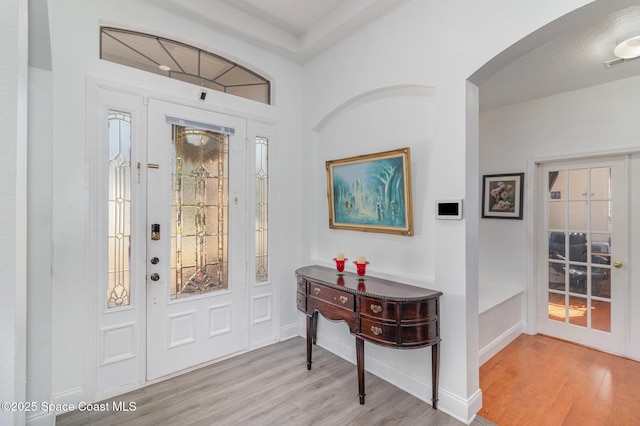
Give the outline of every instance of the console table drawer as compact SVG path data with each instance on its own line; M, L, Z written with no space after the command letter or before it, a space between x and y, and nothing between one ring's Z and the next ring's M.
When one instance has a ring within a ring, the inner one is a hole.
M370 317L391 320L396 321L396 310L397 304L392 302L387 302L372 298L360 297L360 314L370 316Z
M406 303L402 303L400 307L401 317L401 321L423 320L437 318L439 314L438 303L438 298L434 298L418 302Z
M309 294L310 296L347 309L352 312L355 310L355 299L353 295L342 291L333 289L311 282L310 283Z
M401 336L401 347L421 347L431 345L439 342L440 340L437 319L423 323L411 325L402 325L400 330Z
M298 310L303 311L301 312L306 312L306 299L305 295L299 292L297 292L296 295L297 302L297 306Z
M309 297L307 303L307 315L311 312L318 311L327 319L333 321L343 321L347 323L352 334L356 332L356 317L353 311L345 308L313 297Z
M306 287L307 281L303 278L301 277L297 277L297 291L302 293L305 294L306 294Z
M360 334L370 340L372 340L382 344L396 346L397 344L397 328L395 323L386 323L370 320L366 318L361 318L361 323Z

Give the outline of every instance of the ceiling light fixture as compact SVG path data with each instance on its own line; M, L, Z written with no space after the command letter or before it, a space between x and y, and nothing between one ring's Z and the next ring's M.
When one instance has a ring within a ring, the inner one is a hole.
M165 71L169 71L172 69L169 66L161 64L161 65L157 66L162 70Z
M615 47L613 52L615 56L619 58L628 59L632 59L640 56L640 35L633 37L629 38L621 42Z

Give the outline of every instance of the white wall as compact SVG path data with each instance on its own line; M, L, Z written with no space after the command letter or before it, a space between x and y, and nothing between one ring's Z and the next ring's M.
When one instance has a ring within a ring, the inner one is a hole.
M52 344L52 239L52 173L53 165L50 160L52 156L52 128L51 115L52 83L51 72L41 69L29 68L29 152L28 163L29 167L28 216L28 270L27 301L27 401L49 402L51 398L52 375L51 366ZM28 417L32 417L34 413L29 413Z
M474 255L478 232L477 218L460 221L435 221L434 201L443 198L469 198L472 203L468 214L475 215L477 194L466 194L468 188L478 188L477 163L473 130L465 125L468 119L474 120L473 106L467 111L467 99L478 95L466 85L466 79L492 57L530 32L584 2L560 5L550 1L526 4L503 1L481 2L444 2L412 1L307 63L304 68L305 133L303 185L311 189L302 196L305 207L303 248L307 263L327 263L339 251L350 257L363 255L372 260L367 270L372 274L391 276L399 280L443 291L441 314L442 351L440 408L464 420L471 418L480 404L477 349L477 259ZM328 229L324 160L397 148L409 145L412 151L415 236L406 237L332 230ZM412 351L380 351L368 345L369 365L374 373L387 377L403 388L415 391L415 380L427 389L429 370L423 365L429 357L425 350ZM346 355L353 346L352 339L344 338L345 330L331 324L325 327L323 343ZM385 96L401 85L414 88L414 95ZM431 88L433 96L424 96L424 88ZM414 373L412 378L402 377L405 372ZM382 99L375 99L375 93L382 93ZM393 376L384 371L395 368ZM358 102L363 96L371 102Z
M0 312L0 326L2 343L0 347L0 401L19 402L25 400L26 392L26 297L27 275L26 253L27 247L27 105L27 67L28 61L27 34L27 2L15 0L0 0L0 58L0 132L1 136L0 179L2 183L0 210L0 222L3 232L0 242L0 269L2 273L0 280L3 300ZM24 411L4 410L4 404L0 414L0 424L21 424L24 420Z
M631 95L640 91L640 76L488 111L481 113L480 128L481 141L480 160L482 174L526 171L529 161L573 156L578 157L593 153L636 151L640 148L640 101L637 96ZM526 290L531 283L530 257L528 233L533 221L532 194L525 196L524 217L522 221L510 221L483 219L480 225L480 281L519 287ZM632 283L640 270L640 265L636 254L638 250L638 224L636 218L640 217L640 212L637 197L632 196L630 241L632 245L629 257ZM631 309L629 357L640 358L640 339L637 334L640 321L637 310ZM638 165L639 160L636 154L631 161L631 191L640 183ZM640 288L631 284L631 307L640 303ZM528 174L524 179L534 179Z

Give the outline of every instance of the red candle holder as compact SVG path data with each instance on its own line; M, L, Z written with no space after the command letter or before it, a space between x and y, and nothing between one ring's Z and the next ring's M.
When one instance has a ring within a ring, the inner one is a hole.
M363 263L358 263L357 261L353 261L356 266L357 273L358 277L358 279L362 280L366 272L366 265L370 263L367 261Z
M345 265L345 261L349 260L347 258L341 259L333 258L333 259L336 263L336 268L338 272L338 275L343 275L343 273Z

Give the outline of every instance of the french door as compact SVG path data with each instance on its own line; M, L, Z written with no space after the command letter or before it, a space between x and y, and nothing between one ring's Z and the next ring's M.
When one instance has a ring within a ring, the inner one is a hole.
M538 332L617 354L625 354L628 290L628 191L625 158L607 158L599 160L541 164L538 169L538 225L538 267L537 322Z
M246 123L244 119L150 99L148 107L147 188L147 380L153 380L247 348L247 335L245 323L247 307L246 288L246 209L244 201L246 190Z

